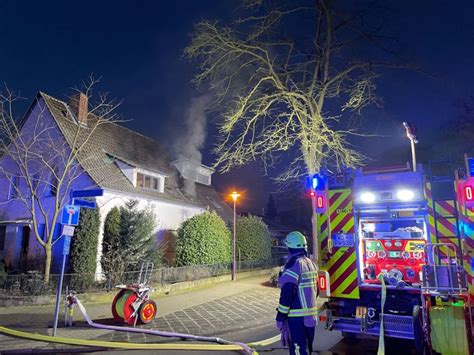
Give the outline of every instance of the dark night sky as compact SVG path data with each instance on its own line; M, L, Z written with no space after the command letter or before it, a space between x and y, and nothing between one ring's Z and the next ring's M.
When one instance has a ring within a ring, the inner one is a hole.
M193 65L181 58L183 49L188 43L195 22L205 18L219 18L223 21L231 17L237 1L232 0L166 1L28 1L0 0L0 79L30 99L39 89L62 99L74 85L91 73L102 76L101 89L111 92L112 96L125 100L120 109L129 127L169 145L183 128L182 118L191 98L198 95L190 81L194 71ZM365 145L369 150L381 151L380 145L400 145L406 140L400 122L407 119L415 124L422 139L441 123L456 116L455 102L474 94L474 22L472 18L474 2L467 0L454 2L433 0L413 1L386 1L392 9L390 29L399 38L405 56L422 67L428 75L411 72L385 72L378 88L385 104L383 109L371 109L366 112L374 129L387 137L370 139ZM222 191L228 186L234 185L247 191L247 206L257 211L266 204L265 192L271 189L269 182L252 166L215 179L218 189ZM211 156L204 151L204 163L210 163Z

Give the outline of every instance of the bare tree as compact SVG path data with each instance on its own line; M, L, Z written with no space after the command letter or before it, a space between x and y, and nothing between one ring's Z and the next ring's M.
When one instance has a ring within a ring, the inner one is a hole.
M304 1L279 1L249 0L243 2L245 12L252 12L227 27L208 20L197 23L190 45L185 49L185 55L189 58L198 60L200 69L195 78L196 84L208 84L215 97L214 108L220 112L222 118L218 123L220 140L214 151L217 157L215 166L224 172L258 158L262 159L265 169L278 162L283 153L286 157L291 156L287 169L277 177L278 181L296 180L302 175L318 173L322 167L353 167L361 164L363 158L347 141L348 135L358 134L341 120L345 112L360 113L361 109L373 103L378 104L378 100L374 93L377 75L374 68L385 63L359 59L353 44L366 40L378 46L377 28L371 30L371 36L359 29L364 19L363 12L352 9L343 14L335 6L335 1L326 0ZM313 254L317 260L317 219L313 213Z
M54 239L58 232L57 227L62 209L70 200L70 189L86 174L81 166L87 159L94 159L93 153L87 150L90 141L99 127L117 120L116 109L120 103L109 100L107 94L99 94L96 99L91 93L98 81L91 77L70 99L71 105L63 107L60 120L49 115L48 106L40 95L36 99L30 111L22 121L15 118L14 106L21 97L7 87L0 95L0 152L2 159L0 166L0 176L10 186L8 196L3 196L5 203L13 203L15 208L22 209L31 220L31 230L38 244L44 251L44 265L45 283L49 282L53 245L60 239ZM80 104L87 117L79 117L77 112L73 114L74 108ZM40 229L40 224L44 224L44 231ZM90 100L97 102L89 106Z

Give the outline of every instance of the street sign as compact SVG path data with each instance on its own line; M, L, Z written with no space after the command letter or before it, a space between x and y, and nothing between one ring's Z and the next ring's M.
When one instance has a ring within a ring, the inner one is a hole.
M90 201L78 199L74 199L73 202L74 205L86 208L92 208L92 209L96 207L96 203L94 201Z
M65 255L69 255L70 247L71 238L70 236L66 236L64 237L63 252L63 256Z
M79 221L80 208L79 206L69 205L65 205L62 212L61 219L61 224L65 224L75 226L77 226Z
M74 234L75 227L71 225L63 225L62 235L67 236L73 236Z
M72 198L83 197L90 197L103 196L104 190L102 189L92 189L90 190L83 190L73 191L71 192L71 196Z

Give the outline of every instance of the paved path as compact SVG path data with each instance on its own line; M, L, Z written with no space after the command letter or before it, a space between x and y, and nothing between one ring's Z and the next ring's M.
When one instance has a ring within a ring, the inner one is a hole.
M152 297L158 304L158 317L144 328L209 336L216 336L232 341L253 342L269 338L277 334L274 323L275 309L278 302L279 289L265 286L268 277L264 276L231 282L226 282L183 292L179 294ZM41 353L89 353L97 351L105 351L109 354L121 355L134 353L141 354L180 355L191 353L193 355L207 355L209 351L149 351L107 350L30 341L0 334L0 353L16 353L20 352ZM41 334L52 334L52 329L48 327L52 319L54 305L47 306L35 306L0 308L0 324L14 329ZM146 343L167 343L180 340L141 334L96 329L89 326L83 320L78 309L75 310L76 323L73 328L58 328L58 336L95 340ZM343 341L340 332L329 332L319 327L316 331L315 348L320 355L339 354L376 354L377 342L366 340ZM89 314L94 321L113 325L109 303L85 304ZM399 340L387 340L386 347L387 353L396 355L413 353L412 344ZM277 343L258 350L262 354L285 355L289 352ZM212 355L237 353L236 352L211 352Z
M251 328L267 325L272 325L278 300L278 289L264 285L268 279L268 275L234 282L226 282L173 295L152 297L158 303L158 317L144 328L209 336L220 336ZM4 308L0 308L0 325L16 329L41 334L52 334L52 329L47 327L51 322L54 305L46 306L24 306ZM77 308L75 314L77 320L74 328L58 328L58 336L109 341L119 341L143 343L148 342L169 342L170 339L148 335L124 332L116 332L91 328L83 320ZM17 339L0 334L0 349L5 350L36 349L37 351L69 348L68 346L57 344L48 344ZM111 318L110 304L86 304L86 309L93 320L100 323L114 324ZM274 330L272 335L277 334Z

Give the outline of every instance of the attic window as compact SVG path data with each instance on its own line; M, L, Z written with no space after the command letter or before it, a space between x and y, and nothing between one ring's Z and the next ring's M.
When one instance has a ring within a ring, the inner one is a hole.
M137 173L136 186L140 188L152 190L155 190L163 193L164 191L164 177L156 177L138 172Z

